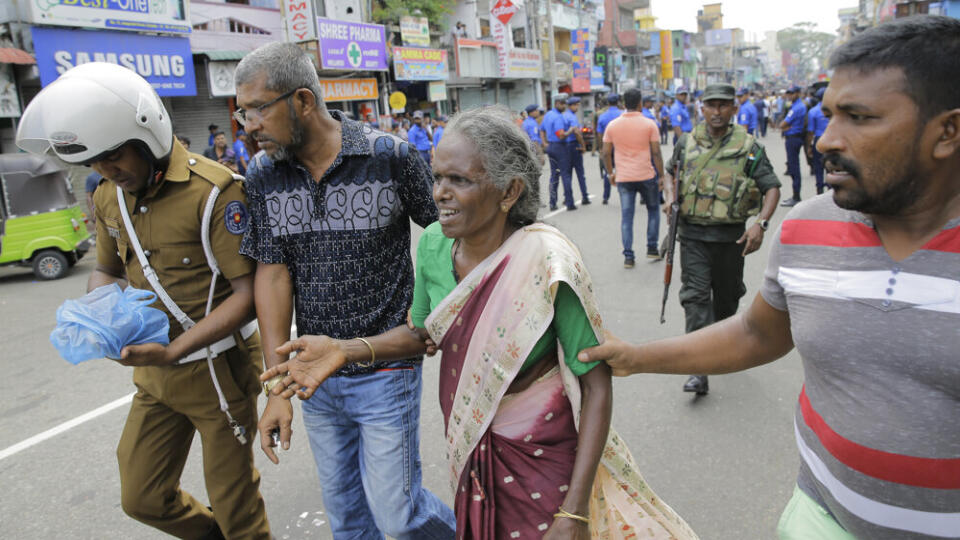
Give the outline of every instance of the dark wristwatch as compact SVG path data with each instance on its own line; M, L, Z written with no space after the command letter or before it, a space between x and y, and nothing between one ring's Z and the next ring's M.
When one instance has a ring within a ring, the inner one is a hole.
M757 219L756 224L760 226L761 229L765 231L768 230L769 226L769 220L765 219Z

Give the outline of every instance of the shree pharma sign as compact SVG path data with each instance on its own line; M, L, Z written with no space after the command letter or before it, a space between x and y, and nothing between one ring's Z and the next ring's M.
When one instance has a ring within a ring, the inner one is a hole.
M317 27L321 64L322 69L366 71L386 71L388 67L388 58L386 50L385 30L383 25L358 23L335 20L317 17Z
M191 33L191 26L189 20L189 0L23 0L27 8L29 19L35 24L162 33Z

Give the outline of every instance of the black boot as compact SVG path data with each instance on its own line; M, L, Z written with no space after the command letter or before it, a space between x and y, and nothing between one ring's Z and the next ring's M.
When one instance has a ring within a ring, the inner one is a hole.
M708 379L706 375L698 376L700 375L691 375L685 383L683 387L683 392L695 392L697 396L707 395L709 390Z

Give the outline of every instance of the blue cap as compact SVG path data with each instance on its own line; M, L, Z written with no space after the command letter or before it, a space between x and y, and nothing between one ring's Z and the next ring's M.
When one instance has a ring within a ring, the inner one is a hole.
M530 113L538 109L538 106L534 104L531 104L524 108L525 112Z
M615 104L615 103L619 102L620 97L618 94L614 93L610 93L607 95L607 99L608 103Z
M581 99L581 98L575 96L567 99L567 104L569 105L576 104L580 103Z
M749 94L749 90L746 88L741 87L737 92L736 95L737 97Z
M448 116L444 115L440 115L437 119L439 121L443 122L447 122L448 120Z
M675 94L679 95L680 94L688 94L688 90L683 86L681 86L676 89Z
M243 129L239 129L236 133L236 137L238 137L246 135L245 131Z
M821 87L823 88L818 89L815 95L818 100L822 100L826 90L826 87Z
M787 91L787 93L796 93L801 91L802 90L799 86L793 85L795 86L791 86Z

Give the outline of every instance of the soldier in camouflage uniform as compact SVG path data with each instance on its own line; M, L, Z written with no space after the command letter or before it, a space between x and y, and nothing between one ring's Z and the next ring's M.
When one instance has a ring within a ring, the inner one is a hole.
M688 333L733 315L746 289L743 280L744 257L760 247L779 198L780 183L767 158L763 146L741 126L730 122L736 112L734 87L727 84L713 84L708 86L703 95L704 122L678 140L666 170L673 174L679 162L679 193L681 202L678 229L680 241L681 279L680 300L685 311L686 329ZM684 385L684 391L705 395L708 391L707 376L692 375ZM665 184L665 198L673 201L673 179ZM758 217L748 229L745 224L750 216ZM664 210L669 213L671 207L668 203Z

